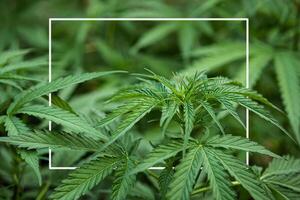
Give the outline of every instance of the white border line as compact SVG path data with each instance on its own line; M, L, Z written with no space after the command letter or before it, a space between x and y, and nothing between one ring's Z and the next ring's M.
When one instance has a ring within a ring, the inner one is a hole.
M246 27L246 88L249 88L249 18L49 18L49 74L49 82L53 81L52 80L52 66L51 62L52 52L52 43L51 39L52 27L52 21L108 21L245 21ZM52 167L52 151L50 147L49 149L48 155L49 159L49 170L73 170L78 167ZM249 138L249 111L250 110L246 109L246 138ZM246 152L246 164L249 165L249 152ZM165 167L152 167L148 169L155 170L161 170ZM51 106L51 93L49 93L49 106ZM51 121L49 121L49 131L51 131L52 127Z
M250 71L249 64L249 19L247 19L246 22L246 88L250 88L249 77L250 79L250 74L249 69ZM246 109L246 138L249 139L249 127L249 109ZM249 153L247 150L246 155L246 164L249 165Z
M249 18L49 18L50 21L249 21Z

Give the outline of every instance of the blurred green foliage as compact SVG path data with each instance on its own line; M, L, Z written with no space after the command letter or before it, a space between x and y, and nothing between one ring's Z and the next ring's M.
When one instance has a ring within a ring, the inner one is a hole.
M42 0L1 0L0 7L0 116L6 115L6 111L16 95L34 85L48 79L48 18L53 17L196 17L248 17L250 25L250 87L256 89L274 104L283 110L286 114L276 112L272 113L282 126L290 132L299 144L295 144L275 127L266 123L254 115L250 114L250 137L279 155L289 154L299 158L300 129L300 0L240 0L236 1L224 0L196 1L172 0L123 1L119 0L79 0L75 1L57 0L46 1ZM83 72L115 70L124 70L135 73L145 72L144 68L150 69L156 73L169 77L175 72L191 74L205 69L210 76L226 76L245 84L245 22L205 22L189 21L131 22L127 21L93 22L78 22L52 21L52 75L53 79L72 74L79 74ZM51 190L58 185L61 179L65 176L64 172L48 170L47 150L38 152L43 180L42 187L30 180L35 179L34 172L21 160L22 154L9 145L1 145L0 182L1 188L0 197L4 199L46 199ZM113 110L116 105L104 103L119 89L136 82L133 76L118 75L105 77L99 80L72 86L53 94L53 101L58 96L57 103L67 101L73 109L91 120ZM132 132L143 134L147 141L142 141L141 153L148 152L153 144L158 144L161 139L159 126L150 120L159 117L160 113L151 113L148 120L141 121ZM53 166L71 166L79 164L86 155L63 150L58 150L53 157ZM154 200L155 183L151 177L143 177L144 182L138 183L135 189L136 199L140 199L144 193ZM219 117L226 132L244 136L245 130L229 116L225 115ZM21 116L22 121L34 128L47 128L47 121L26 116ZM271 161L269 157L251 155L250 164L265 166ZM88 198L97 199L98 194L108 192L105 183L100 189L88 194ZM5 136L4 117L0 117L0 125L1 136ZM245 114L244 109L237 107L238 112L243 121ZM34 169L37 161L37 156L29 162ZM245 155L241 153L239 157L243 160ZM240 193L246 199L248 194Z

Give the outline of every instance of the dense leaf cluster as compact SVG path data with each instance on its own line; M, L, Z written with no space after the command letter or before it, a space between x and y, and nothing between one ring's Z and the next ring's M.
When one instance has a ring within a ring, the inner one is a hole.
M299 57L300 43L300 0L242 0L238 1L216 0L205 1L159 0L87 0L67 1L61 0L45 1L41 0L31 1L1 0L0 5L1 28L0 33L0 155L0 199L90 199L126 199L130 200L181 199L299 199L300 187L299 151L300 137L300 61ZM182 17L249 18L250 46L249 90L241 86L246 84L245 47L245 21L127 21L86 22L82 21L63 22L51 21L52 49L52 83L47 82L48 72L47 61L49 24L49 17ZM244 109L250 109L250 140L244 138ZM78 166L75 171L48 170L50 161L53 166ZM123 75L123 71L144 73L144 68L150 69L148 74ZM245 152L250 152L250 166L245 165ZM48 156L48 148L52 149L52 162ZM49 93L51 93L51 107L49 107ZM283 109L288 116L282 114Z
M10 143L18 146L21 157L33 168L41 184L37 151L46 148L75 150L93 152L93 156L72 173L58 186L50 197L54 199L76 199L85 194L112 173L115 177L112 183L111 199L125 199L135 185L138 173L150 173L151 167L165 167L158 178L160 199L188 199L192 196L211 194L216 199L234 199L238 197L233 185L240 185L255 199L273 199L280 195L285 198L293 199L293 195L299 195L298 182L298 160L291 158L282 158L260 145L245 138L228 134L221 125L219 113L228 112L244 127L243 123L235 109L237 105L244 107L255 113L263 119L272 123L292 138L286 130L280 126L263 105L269 106L279 110L261 95L254 91L243 87L239 83L223 77L216 77L210 78L203 72L192 75L176 74L171 80L150 72L150 75L136 74L141 83L122 89L113 96L108 103L115 103L119 105L104 117L93 123L79 114L64 100L59 99L59 103L51 106L37 105L31 105L34 99L38 99L51 92L85 81L118 72L119 71L89 73L61 78L49 83L41 83L17 95L7 109L6 115L1 117L9 137L1 137L0 141ZM163 133L163 143L157 146L143 158L138 155L136 150L139 146L140 140L133 137L130 133L132 127L146 116L150 111L160 110L161 116L159 124ZM257 168L252 169L233 155L230 150L253 152L271 156L276 158L264 172ZM51 132L38 130L34 132L17 116L21 114L49 120L64 127L64 132L58 131ZM220 134L214 136L208 132L214 124L218 127ZM176 123L178 128L175 133L167 131L170 123ZM284 174L287 174L293 178L287 178Z

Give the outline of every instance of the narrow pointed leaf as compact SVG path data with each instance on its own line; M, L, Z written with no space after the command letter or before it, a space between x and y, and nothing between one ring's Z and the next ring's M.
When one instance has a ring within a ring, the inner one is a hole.
M210 150L216 157L224 167L229 173L232 176L246 189L255 200L268 200L273 199L273 196L270 196L269 192L265 190L265 189L262 182L260 182L250 169L248 169L246 165L236 158L228 154L226 154L218 150L210 149Z
M30 49L19 49L15 50L11 50L3 52L1 52L0 59L0 66L6 63L11 59L25 55L29 52L30 52Z
M26 125L26 124L22 122L23 121L18 118L13 116L12 117L8 116L7 115L5 123L5 127L9 137L13 137L17 138L22 137L30 132L30 130ZM19 148L17 152L18 152L23 160L32 168L38 180L39 185L43 184L42 183L42 179L41 174L39 168L39 160L38 155L36 151L27 151L20 149ZM1 139L3 138L2 136Z
M221 124L217 118L217 117L213 109L208 102L204 101L200 101L200 103L203 107L206 110L213 120L217 125L222 133L225 134L224 130Z
M14 135L7 137L0 137L0 142L6 142L11 144L16 145L21 148L33 149L50 148L54 149L57 148L64 148L76 150L97 151L104 142L97 141L92 139L91 138L76 134L72 134L63 132L36 131L31 133L24 133L20 135Z
M136 180L136 175L129 172L135 167L135 164L133 160L130 160L130 158L125 159L125 163L122 163L117 169L115 175L116 178L115 179L112 186L112 190L111 199L114 200L125 200L127 196L130 192Z
M81 74L77 75L73 75L62 78L55 80L50 83L46 82L43 82L21 93L17 96L16 97L14 101L9 107L7 111L10 115L11 114L15 112L19 109L25 104L39 97L44 95L48 95L50 93L70 86L76 84L89 80L110 74L122 72L123 71L109 71L107 72L98 72Z
M162 115L160 121L160 126L164 128L162 129L163 136L169 124L176 113L178 108L178 106L176 102L174 101L170 101L172 102L168 102L163 106L162 111Z
M44 57L32 60L19 62L7 65L4 67L0 69L0 74L4 74L5 73L10 72L21 69L26 69L38 67L48 65Z
M231 182L227 173L223 167L221 167L221 163L220 162L213 154L210 150L206 148L202 148L201 153L201 154L203 158L203 169L207 174L210 181L210 185L212 188L214 198L218 200L234 200L236 195L235 196L235 192L231 189Z
M209 139L208 140L205 145L217 148L220 148L233 149L245 151L260 153L266 155L279 158L280 156L277 155L268 150L264 147L255 142L249 140L249 139L242 137L238 136L234 136L226 134L227 135L221 136L217 135Z
M38 155L36 151L28 151L20 149L18 149L18 152L23 160L32 168L38 180L39 185L41 186L42 184L42 178L39 167L39 159Z
M300 62L295 60L296 58L288 53L278 53L275 58L275 66L276 72L278 79L284 105L288 115L289 120L299 145L300 143L300 106L299 102L300 96L300 77L297 73L297 68L299 68Z
M125 114L134 109L138 104L138 102L130 102L130 103L122 105L119 106L106 116L105 118L101 119L99 123L97 123L96 127L102 127L107 125L112 122L119 117Z
M68 177L64 180L63 180L61 185L57 187L53 193L51 194L50 199L61 200L73 200L78 199L88 191L90 190L98 184L107 176L112 173L113 170L116 166L119 161L117 158L109 157L102 157L97 159L90 162L84 164L79 168L70 173Z
M217 99L225 108L244 128L246 128L245 125L240 118L238 114L235 110L236 110L236 107L229 101L224 98L220 97L217 98Z
M118 125L115 131L113 131L112 135L102 148L102 151L114 142L119 138L125 134L141 119L148 113L156 106L157 102L144 102L139 105L131 112L124 116L125 119Z
M263 179L264 182L268 184L276 185L282 187L287 188L294 191L299 193L300 196L300 175L295 173L293 174L286 174L273 176Z
M133 48L136 50L138 50L141 48L146 47L155 43L162 39L171 33L176 27L176 23L172 23L163 23L159 25L154 27L154 28L147 32L143 35L141 37L138 41Z
M261 178L263 179L269 177L269 176L280 175L285 175L295 173L300 173L300 159L297 159L289 156L285 156L284 158L278 159L274 158L267 168L264 172Z
M167 193L167 199L172 200L189 200L190 198L190 193L191 193L198 174L201 167L204 161L203 162L203 158L201 155L201 146L197 146L193 148L192 148L188 151L186 155L181 161L179 165L175 167L175 173L172 181L170 184L170 189Z
M169 158L175 156L178 152L182 151L182 141L180 140L173 140L169 142L167 143L169 144L164 144L160 145L152 150L148 155L147 154L144 160L139 164L137 166L133 171L133 173L136 173L144 170L155 165L156 164L160 163Z
M282 131L294 141L295 141L291 134L282 127L276 119L271 116L270 112L265 109L262 105L257 103L257 102L252 100L246 96L240 95L242 94L232 93L223 93L227 95L223 97L226 98L229 100L239 104L244 107L256 114L263 119L271 123L277 127Z
M184 135L183 153L185 156L185 150L187 146L190 135L193 129L195 117L195 114L193 106L191 102L190 101L186 101L188 102L185 102L183 107L184 113L184 128L185 126Z
M173 166L169 165L171 166L164 167L166 168L162 170L159 176L159 178L158 180L160 189L161 199L164 200L166 199L166 194L169 189L169 186L174 176L174 172Z
M19 110L18 113L21 113L30 115L44 119L50 120L58 124L60 124L66 127L71 130L75 133L85 133L85 135L94 138L98 138L107 139L107 136L104 135L99 131L94 128L84 120L72 113L57 107L51 106L33 105L35 106L26 106Z
M18 118L14 116L6 116L5 122L5 126L7 133L8 131L8 136L17 136L26 133L30 132L30 129Z

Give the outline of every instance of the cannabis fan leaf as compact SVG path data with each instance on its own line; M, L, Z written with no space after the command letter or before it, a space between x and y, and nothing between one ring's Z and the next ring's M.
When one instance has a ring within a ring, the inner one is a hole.
M51 83L46 83L44 82L37 85L32 88L21 93L16 97L14 102L9 106L8 111L7 109L8 114L12 114L18 110L21 106L35 99L44 95L48 95L49 93L54 92L60 89L89 80L106 75L121 72L119 71L115 71L113 72L101 72L87 73L78 75L74 75L52 81Z
M63 181L62 185L57 188L55 193L51 197L51 199L77 199L91 189L107 176L112 173L113 169L119 161L117 158L106 157L102 157L88 163L82 166L78 169L71 173L67 179Z
M238 185L247 190L252 197L257 200L267 200L276 198L274 191L287 198L287 190L292 190L296 194L299 190L299 178L296 176L288 178L284 177L285 173L299 173L298 160L282 158L259 144L242 137L229 134L224 130L218 116L222 112L229 112L240 124L244 125L235 109L235 105L239 105L250 110L263 119L272 123L291 137L287 131L273 118L263 105L280 110L255 91L243 87L238 83L229 79L221 77L210 78L203 72L188 76L181 74L175 74L171 80L150 71L150 75L136 74L141 82L122 89L107 102L114 103L116 107L104 117L98 120L92 120L79 115L68 103L58 96L54 96L54 106L31 105L30 102L49 93L74 84L114 72L91 73L58 79L48 84L41 83L29 90L21 93L7 109L7 115L2 118L8 133L8 137L1 137L0 141L16 145L20 150L22 158L31 165L39 178L38 161L33 150L42 150L50 147L54 149L68 149L93 153L57 187L51 196L52 199L77 199L84 195L105 180L114 177L111 186L111 191L107 195L114 200L126 199L130 192L141 186L136 183L138 173L142 173L144 177L153 176L150 180L156 182L160 190L159 198L174 200L189 200L191 196L204 192L211 193L214 198L219 200L223 199L230 200L238 198L233 186ZM136 150L141 147L140 142L146 140L136 138L133 133L136 125L142 120L148 117L147 113L161 111L161 116L157 123L161 128L162 141L159 145L151 144L152 150L144 155L137 154ZM243 151L275 157L269 167L261 174L257 173L231 154L232 151ZM19 115L27 115L43 119L50 120L63 127L63 131L50 131L31 130L20 120ZM149 171L149 167L166 167L159 176ZM216 125L221 134L208 134L210 127ZM170 124L177 128L176 133L169 131ZM199 185L199 175L205 180Z

